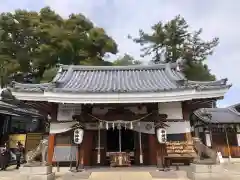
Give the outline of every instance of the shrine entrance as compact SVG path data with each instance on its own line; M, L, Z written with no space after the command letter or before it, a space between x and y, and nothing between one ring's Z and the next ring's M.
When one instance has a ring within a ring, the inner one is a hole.
M107 130L107 151L110 152L133 152L134 150L134 131L129 129L121 128L120 130L116 128L115 129L111 129Z
M108 162L111 167L116 166L132 166L130 165L134 163L134 144L135 146L134 137L134 131L129 129L122 128L121 126L117 126L119 127L114 129L112 128L108 130L107 131L107 156L109 161Z

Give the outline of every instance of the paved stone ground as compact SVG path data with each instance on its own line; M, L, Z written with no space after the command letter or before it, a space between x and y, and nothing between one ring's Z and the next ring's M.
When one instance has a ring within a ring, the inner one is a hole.
M56 168L53 169L54 172L56 172L56 180L112 180L166 180L187 180L186 171L188 170L188 166L180 166L180 170L178 171L174 171L175 167L172 167L173 170L165 172L161 171L156 171L156 167L141 167L119 168L109 168L105 167L101 168L96 168L86 169L86 171L81 173L74 173L74 174L69 172L69 168L65 167L60 167L60 171L58 173ZM0 180L19 180L18 176L19 172L19 171L15 169L15 166L12 166L7 169L7 171L0 171ZM239 172L240 170L240 163L236 163L234 164L224 164L224 166L227 172L233 174L231 173Z
M16 166L11 166L9 167L8 167L6 171L0 171L0 180L19 180L18 176L20 172L18 172L20 171L15 169ZM55 171L57 171L56 168L54 168L54 172L56 172L56 179L57 180L61 180L61 178L67 171L68 173L68 169L64 168L60 171L62 172L57 172Z
M53 170L56 174L56 180L88 180L86 179L93 180L146 180L178 180L176 179L186 180L186 174L185 170L162 172L163 171L157 172L155 167L141 167L119 168L94 168L88 169L84 172L78 173L71 173L69 172L69 168L64 167L60 167L60 172L57 172L57 170L55 167ZM19 178L18 179L19 170L15 170L15 166L12 166L7 169L7 171L0 171L0 180L18 180Z

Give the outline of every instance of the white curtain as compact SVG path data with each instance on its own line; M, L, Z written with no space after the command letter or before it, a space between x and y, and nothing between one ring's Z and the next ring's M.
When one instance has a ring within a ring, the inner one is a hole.
M133 129L131 130L136 131L138 132L141 131L141 133L151 134L155 134L155 130L154 123L152 122L140 122L140 127L138 123L133 123ZM127 128L130 129L130 127L128 124ZM123 128L125 125L122 125Z
M163 122L169 126L165 128L167 132L167 134L176 134L187 133L191 132L191 128L190 123L189 121L185 121L181 122ZM140 122L140 126L139 127L138 122L134 123L133 124L133 129L131 129L138 132L141 131L142 133L151 134L155 134L155 130L154 123L152 122ZM88 123L90 124L86 124L86 129L93 130L97 130L98 126L96 123ZM130 129L130 124L127 124L126 128ZM112 126L112 123L109 123L109 128L113 127ZM103 124L102 129L105 129L105 124ZM123 128L125 128L125 124L121 124ZM114 125L117 126L117 124Z
M48 133L52 134L56 134L65 132L70 131L73 127L75 125L79 123L77 121L73 121L71 122L55 123L50 123L50 132Z
M176 134L187 133L191 132L191 128L190 123L189 121L186 121L182 122L163 122L170 127L165 127L167 134ZM141 123L140 128L136 123L133 127L133 130L139 132L140 129L142 133L153 134L155 134L155 130L154 123L152 122L141 122L140 125Z

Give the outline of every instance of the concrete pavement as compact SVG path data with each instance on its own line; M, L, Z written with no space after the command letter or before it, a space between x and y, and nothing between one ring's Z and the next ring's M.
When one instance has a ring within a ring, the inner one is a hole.
M56 174L56 180L110 180L187 180L185 171L176 171L162 172L158 172L153 168L124 168L126 169L121 168L117 169L105 168L100 168L90 169L85 172L81 173L75 173L73 174L69 172L69 168L63 167L61 167L59 173L56 168L53 168L53 170ZM0 180L19 180L19 171L15 169L15 166L12 166L7 169L7 171L0 171ZM84 175L84 173L90 175L88 176Z

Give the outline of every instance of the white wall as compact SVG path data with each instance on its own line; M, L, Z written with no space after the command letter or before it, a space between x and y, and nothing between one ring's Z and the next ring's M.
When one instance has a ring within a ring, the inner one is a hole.
M77 114L77 115L79 114L80 116L81 112L81 104L60 104L58 105L58 109L57 120L60 121L72 121L72 116Z
M168 102L166 103L158 103L158 106L159 114L166 114L168 115L167 119L183 119L182 107L182 103L180 102Z
M167 134L176 134L187 133L191 132L191 128L190 123L189 121L186 121L182 122L163 122L169 126L170 127L166 127Z

